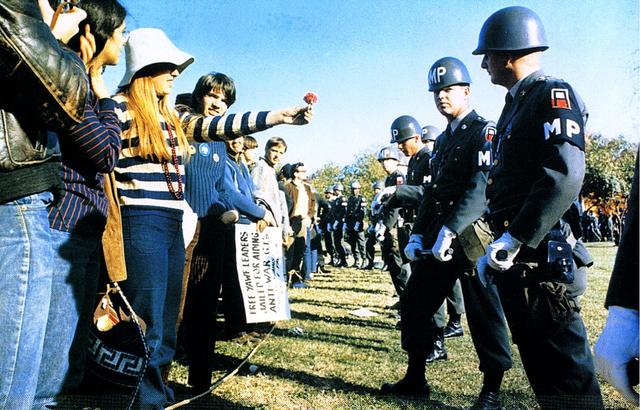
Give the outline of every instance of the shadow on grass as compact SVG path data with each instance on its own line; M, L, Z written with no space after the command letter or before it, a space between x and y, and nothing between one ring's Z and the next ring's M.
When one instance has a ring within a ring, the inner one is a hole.
M291 311L291 318L296 320L321 321L346 325L349 326L357 326L374 328L385 329L394 328L395 325L381 322L359 319L355 317L340 317L322 316L310 313Z
M380 394L379 389L349 382L337 377L326 377L315 375L302 371L291 370L279 367L269 366L260 366L258 372L261 375L274 378L286 379L294 381L322 391L337 391L372 397L378 400L393 404L397 404L399 408L406 408L412 405L412 408L430 409L431 408L457 410L462 408L449 406L439 401L433 400L426 400L420 397L412 397L402 398ZM227 363L234 364L227 369L233 369L241 361L233 357L220 355L216 355L217 364ZM250 377L250 373L246 367L238 372L238 376L245 376ZM248 407L237 407L246 409Z
M358 337L311 331L309 331L299 338L307 340L312 340L334 344L342 344L351 347L388 353L392 350L387 347L381 345L385 343L385 340ZM287 330L283 329L274 330L274 335L282 337L294 337L287 334Z
M179 407L181 409L237 409L241 410L248 409L253 409L256 407L250 407L244 406L232 401L227 400L215 395L215 389L212 395L205 396L197 399L192 402ZM182 384L174 382L170 382L169 385L174 391L175 395L176 403L192 398L194 395L188 387Z
M345 309L350 310L357 309L363 307L362 304L342 303L338 302L324 301L319 301L312 298L306 298L298 296L289 297L292 304L303 303L315 306L320 306L333 308L338 309Z
M314 281L311 282L311 286L310 290L327 290L345 292L349 292L375 294L386 294L389 292L385 289L369 289L362 287L346 287L342 286L338 287L332 286L326 286L321 282ZM325 282L328 283L334 283L332 282Z

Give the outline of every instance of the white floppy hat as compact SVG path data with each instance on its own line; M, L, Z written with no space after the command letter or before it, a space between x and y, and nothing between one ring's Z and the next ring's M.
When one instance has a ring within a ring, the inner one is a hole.
M130 32L128 40L125 46L126 60L126 71L123 78L117 87L123 87L129 84L136 73L140 70L151 65L161 63L166 63L175 64L180 73L189 65L194 62L194 57L182 51L175 46L162 30L155 28L140 28Z

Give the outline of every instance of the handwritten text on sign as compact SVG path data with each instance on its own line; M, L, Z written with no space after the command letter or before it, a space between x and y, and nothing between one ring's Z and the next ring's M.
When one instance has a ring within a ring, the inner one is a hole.
M262 233L258 233L255 224L236 224L236 261L239 280L244 302L245 311L248 323L264 322L290 319L290 312L286 282L281 229L272 227L266 228Z

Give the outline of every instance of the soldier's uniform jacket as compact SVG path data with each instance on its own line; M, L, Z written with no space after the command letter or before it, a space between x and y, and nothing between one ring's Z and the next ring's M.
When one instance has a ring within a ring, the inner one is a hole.
M498 236L508 229L510 234L531 248L536 248L577 197L581 188L585 170L583 104L570 85L563 81L545 76L540 70L523 79L516 92L512 103L503 110L492 145L493 161L486 192L489 203L490 218Z
M385 178L384 185L385 187L402 185L406 183L406 179L404 174L397 170L396 170Z
M348 230L355 230L359 232L363 230L364 218L366 213L367 205L365 198L361 195L351 195L348 199L345 220Z
M426 145L417 153L410 158L407 171L406 184L397 187L394 202L404 209L403 216L406 221L413 221L415 211L418 209L423 196L425 184L429 183L431 172L430 167L431 151Z
M489 139L494 135L495 129L494 123L486 120L472 110L462 120L452 134L449 126L436 140L431 161L431 181L425 188L424 195L412 233L423 234L425 238L425 244L430 246L435 240L440 229L445 225L458 234L486 212L486 202L485 191L488 171L491 164Z
M346 196L342 195L335 198L331 204L333 221L341 224L345 222L345 218L347 211L347 201ZM342 229L341 225L338 229Z
M628 202L627 214L609 285L605 301L605 307L614 306L614 305L637 310L639 305L639 299L638 290L639 286L638 251L639 246L638 223L638 152L636 156L635 170Z
M324 230L333 223L332 214L332 202L324 198L317 194L316 198L316 202L318 206L318 213L319 223L320 227Z
M384 225L389 229L393 228L396 224L398 220L399 216L399 208L388 208L380 215L379 219L383 221ZM385 187L404 185L406 182L406 178L404 174L397 170L392 173L386 177L384 183Z

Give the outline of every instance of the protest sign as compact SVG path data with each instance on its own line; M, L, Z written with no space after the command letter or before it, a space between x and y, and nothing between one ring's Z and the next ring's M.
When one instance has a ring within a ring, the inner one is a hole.
M236 262L239 281L243 297L247 323L255 323L290 319L290 309L288 299L283 250L281 228L268 227L261 233L257 232L256 224L236 224Z

